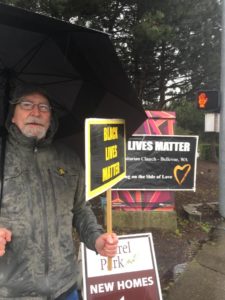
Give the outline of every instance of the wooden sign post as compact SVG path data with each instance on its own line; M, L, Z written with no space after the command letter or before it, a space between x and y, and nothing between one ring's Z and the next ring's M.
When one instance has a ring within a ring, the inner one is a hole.
M111 188L126 176L126 169L125 154L126 150L125 127L125 121L120 119L86 119L85 126L85 163L86 199L87 201L101 194L106 191L107 199L107 232L111 234L112 232L112 211ZM108 266L109 270L112 269L112 259L108 258Z
M106 193L107 205L107 233L111 234L112 232L112 200L111 193L111 189L112 188L108 189ZM108 270L112 270L112 258L110 257L108 257Z

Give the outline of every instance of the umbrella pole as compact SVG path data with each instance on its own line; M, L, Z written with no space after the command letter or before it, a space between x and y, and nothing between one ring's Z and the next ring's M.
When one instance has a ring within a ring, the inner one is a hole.
M106 192L107 208L107 233L111 234L112 232L112 204L111 189L108 189ZM111 271L112 269L112 258L110 257L108 257L108 270Z

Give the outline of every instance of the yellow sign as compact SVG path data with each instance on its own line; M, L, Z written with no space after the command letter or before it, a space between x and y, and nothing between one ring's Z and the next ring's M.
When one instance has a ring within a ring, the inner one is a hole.
M126 152L125 125L125 121L121 119L98 119L86 119L85 124L85 160L86 166L85 170L86 180L86 201L104 192L113 186L125 177L126 173L125 150Z

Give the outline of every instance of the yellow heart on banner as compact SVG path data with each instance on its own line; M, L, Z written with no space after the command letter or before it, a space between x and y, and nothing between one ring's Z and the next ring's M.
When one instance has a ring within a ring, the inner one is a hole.
M183 185L182 184L185 180L187 176L191 169L191 165L189 164L185 164L184 166L180 166L180 165L175 166L175 167L173 171L174 176L176 180L179 185ZM182 177L180 180L178 177L178 171L184 172L183 173Z

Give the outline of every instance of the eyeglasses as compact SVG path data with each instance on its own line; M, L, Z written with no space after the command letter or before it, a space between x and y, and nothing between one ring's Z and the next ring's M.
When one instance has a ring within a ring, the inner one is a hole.
M21 108L21 109L29 111L33 110L35 106L37 106L40 112L49 112L51 111L51 107L47 104L41 103L36 104L32 102L25 100L19 99L21 100L17 100L19 101L13 104L18 104Z

